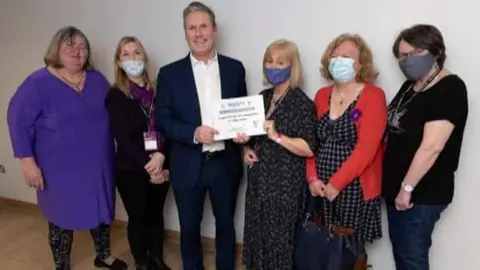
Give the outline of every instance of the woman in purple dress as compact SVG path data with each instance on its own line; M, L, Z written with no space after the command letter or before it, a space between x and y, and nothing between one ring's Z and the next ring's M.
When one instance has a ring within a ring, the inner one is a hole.
M74 230L90 230L97 255L94 261L95 266L114 270L127 269L126 263L111 256L110 247L110 225L115 214L114 186L112 175L113 141L110 134L108 117L104 102L109 83L101 73L93 69L91 60L89 43L85 35L74 27L70 26L61 29L54 35L44 58L46 66L30 74L17 89L12 98L8 107L7 118L14 155L20 160L24 176L28 186L37 189L38 205L49 222L49 239L56 270L70 270L70 254Z

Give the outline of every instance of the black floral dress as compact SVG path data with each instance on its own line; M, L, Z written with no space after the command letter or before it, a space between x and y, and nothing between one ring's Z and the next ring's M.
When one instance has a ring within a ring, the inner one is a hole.
M358 177L344 188L333 202L333 206L327 199L323 199L323 210L325 221L327 226L333 223L336 225L355 229L359 240L363 242L371 242L382 237L381 220L381 202L380 197L371 200L365 201L359 178ZM357 129L355 122L355 107L358 97L347 109L343 115L334 120L331 119L328 110L324 115L320 117L317 123L317 135L319 144L316 154L316 167L319 179L320 178L325 184L349 157L353 151L357 143L358 138ZM335 210L336 215L332 215L332 209Z
M248 169L248 181L246 194L243 260L247 270L291 270L293 265L294 234L298 221L304 217L306 199L308 188L306 178L306 161L304 157L297 156L265 136L252 137L251 144L257 154L259 161ZM316 143L315 129L316 113L314 103L299 89L289 90L271 115L270 119L275 121L275 127L277 131L291 138L302 138L310 145L311 149L315 149ZM273 93L271 88L260 93L264 96L265 108L268 109Z

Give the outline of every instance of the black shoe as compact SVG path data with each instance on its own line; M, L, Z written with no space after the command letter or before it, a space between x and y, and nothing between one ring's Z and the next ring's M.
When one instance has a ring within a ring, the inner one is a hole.
M165 262L162 257L159 257L155 256L150 258L150 263L152 267L151 269L154 270L171 270L171 269Z
M94 261L94 265L99 268L103 268L115 270L128 270L128 265L122 260L118 259L114 259L113 263L109 265L109 264L106 263L98 257L96 257Z

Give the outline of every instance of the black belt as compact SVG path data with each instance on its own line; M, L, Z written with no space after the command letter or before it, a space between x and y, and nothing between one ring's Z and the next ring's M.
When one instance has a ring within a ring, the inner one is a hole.
M210 160L222 155L225 152L223 151L217 151L209 152L211 151L207 151L202 153L203 158L207 160Z

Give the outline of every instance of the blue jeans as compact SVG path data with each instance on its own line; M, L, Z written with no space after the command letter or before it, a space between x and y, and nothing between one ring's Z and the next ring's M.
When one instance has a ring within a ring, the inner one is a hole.
M429 270L429 252L432 242L431 237L436 223L439 219L442 212L448 205L417 205L406 211L397 211L394 205L387 205L387 211L389 230L389 234L396 266L396 270Z

